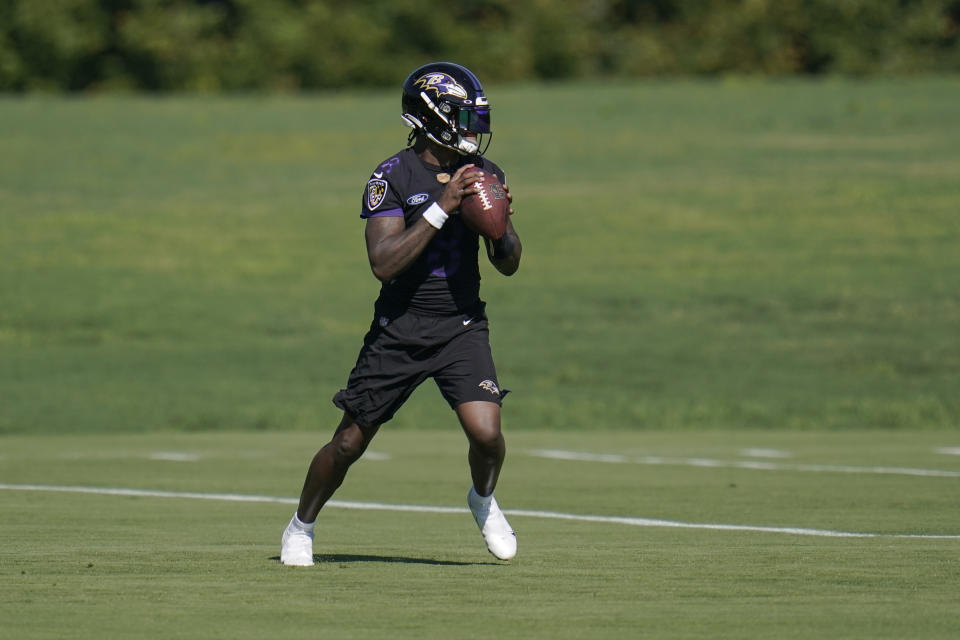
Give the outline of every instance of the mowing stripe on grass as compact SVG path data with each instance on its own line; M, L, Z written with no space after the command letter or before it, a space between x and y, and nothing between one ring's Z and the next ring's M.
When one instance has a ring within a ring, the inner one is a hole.
M813 472L825 472L863 474L901 475L931 477L960 478L960 471L876 466L866 467L847 465L807 464L790 464L750 460L744 461L728 461L706 458L675 458L656 456L647 456L631 457L619 454L604 454L548 449L536 449L528 451L530 456L561 460L612 463L626 463L650 465L666 465L723 468L735 468L755 470Z
M557 512L515 509L507 509L504 513L513 516L628 525L634 526L729 531L745 531L825 537L864 538L893 538L960 539L960 534L888 534L861 532L848 532L805 528L726 524L693 523L630 517L570 514ZM120 488L0 483L0 490L59 492L132 497L196 499L253 503L270 503L296 505L299 500L292 498L236 494L185 492ZM327 503L328 507L364 510L373 510L446 514L465 514L469 512L467 508L420 505L404 505L332 500Z
M200 460L201 456L197 454L183 452L157 451L148 455L148 458L152 460L156 460L178 462L195 462Z
M773 458L788 458L793 456L792 452L767 448L748 448L740 451L740 455L746 457Z

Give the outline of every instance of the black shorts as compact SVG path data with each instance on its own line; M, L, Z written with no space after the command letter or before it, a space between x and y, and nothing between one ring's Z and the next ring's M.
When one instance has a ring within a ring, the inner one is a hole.
M346 387L333 397L334 404L350 414L363 426L381 425L390 420L421 382L432 377L451 408L469 401L488 401L500 404L507 391L500 389L490 349L488 321L481 307L477 313L451 316L429 316L407 312L395 317L380 315L374 318Z

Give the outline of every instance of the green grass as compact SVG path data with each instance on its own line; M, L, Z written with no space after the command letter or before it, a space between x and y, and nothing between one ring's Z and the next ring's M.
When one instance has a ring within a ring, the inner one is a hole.
M266 638L316 634L331 638L439 638L488 636L518 638L954 638L960 595L960 539L895 538L899 534L960 534L956 505L958 478L640 464L642 456L709 458L732 463L747 460L745 448L775 448L790 457L759 460L781 465L821 464L918 468L960 472L960 458L935 452L959 444L954 434L881 431L836 433L732 431L704 432L522 432L508 434L509 456L497 495L503 507L591 515L655 518L691 523L814 528L885 535L874 538L826 538L766 532L648 527L512 516L521 548L516 560L501 564L488 555L468 513L420 514L326 508L318 522L315 566L307 570L279 566L279 534L293 508L290 504L97 495L0 489L0 613L2 638ZM298 433L170 433L85 436L6 436L0 458L1 482L294 497L319 437ZM366 459L353 468L337 500L463 507L467 478L464 438L453 428L445 431L382 430ZM546 459L529 454L539 448L622 455L629 461L616 464ZM194 461L157 460L156 453L191 455Z
M678 82L492 87L497 129L491 154L510 176L525 253L522 271L509 280L483 269L501 382L512 391L507 418L512 429L843 428L955 429L960 421L960 251L960 132L956 118L960 84L955 78L913 80ZM328 398L346 381L379 288L366 264L357 207L371 167L404 144L396 92L265 98L7 98L0 100L0 433L327 429L339 419ZM438 426L451 418L435 390L421 390L395 420L399 428Z
M960 589L958 541L900 535L960 535L956 478L805 470L815 465L960 470L960 458L936 450L956 446L960 416L960 138L957 78L911 80L672 82L493 87L496 134L490 156L508 171L525 249L523 269L511 279L482 271L501 383L512 390L504 415L510 453L497 494L505 508L710 524L792 527L881 534L870 538L830 538L753 531L658 527L513 516L521 553L513 563L497 563L486 553L469 515L326 509L318 526L318 567L301 571L277 565L279 535L293 505L0 489L0 638L259 638L292 636L423 638L491 636L513 638L954 638ZM369 170L404 143L396 92L265 98L0 98L0 482L296 497L308 460L339 418L328 398L346 381L378 291L364 256L359 201ZM461 507L467 484L465 444L439 394L428 384L377 437L371 458L357 463L337 500ZM619 464L554 460L530 455L538 447L623 456ZM789 451L776 470L742 469L745 448ZM157 452L189 454L193 461L157 459ZM720 467L685 463L690 457L721 461Z

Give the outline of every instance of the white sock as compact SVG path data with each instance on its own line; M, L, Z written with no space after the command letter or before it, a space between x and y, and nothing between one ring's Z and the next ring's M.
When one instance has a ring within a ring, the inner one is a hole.
M296 511L291 521L291 525L296 528L306 533L313 534L315 522L307 523L302 522L299 518Z
M482 496L477 492L475 488L473 488L474 499L484 505L488 504L493 498L493 492L488 496Z

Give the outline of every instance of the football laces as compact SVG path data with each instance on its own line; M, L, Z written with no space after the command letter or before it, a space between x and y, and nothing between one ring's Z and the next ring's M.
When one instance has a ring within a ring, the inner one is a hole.
M483 205L483 209L486 210L492 209L493 206L490 200L488 191L483 188L483 182L478 181L474 184L479 190L478 195Z

